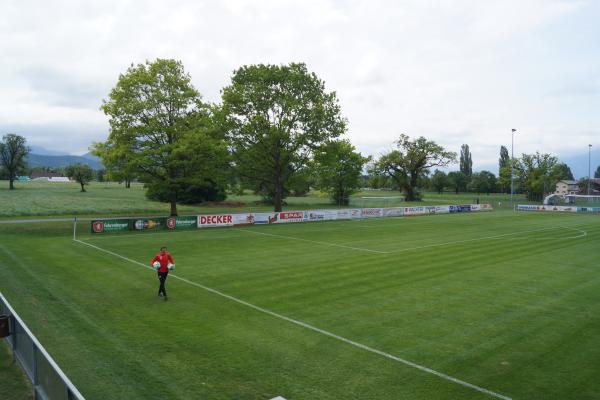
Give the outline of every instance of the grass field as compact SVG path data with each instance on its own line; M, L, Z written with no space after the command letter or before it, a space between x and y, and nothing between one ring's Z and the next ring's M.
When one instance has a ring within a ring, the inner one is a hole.
M27 378L23 372L15 362L13 362L13 357L7 344L2 340L0 340L0 399L21 400L29 400L33 399L33 390Z
M250 227L107 236L81 235L80 242L72 241L69 223L0 226L0 289L87 399L269 399L280 394L287 399L487 399L495 398L532 399L600 399L600 276L597 265L600 217L592 215L541 214L495 211L487 213ZM157 282L154 271L142 267L163 243L168 245L179 267L167 282L169 302L156 298Z
M89 185L86 193L80 193L78 184L72 183L22 182L15 183L17 190L8 191L8 181L0 181L0 219L30 216L114 215L167 215L171 209L169 204L150 201L145 198L143 185L134 183L129 190L116 183L102 183L94 182ZM179 214L184 214L272 210L272 206L260 204L260 196L249 194L239 196L230 194L225 204L188 206L178 205ZM509 206L509 195L479 195L471 193L462 194L446 193L440 195L436 193L425 193L425 202L429 204L458 204L475 202L478 196L482 202L492 203L497 208L505 208ZM290 197L286 199L286 209L298 209L336 207L325 194L312 193L304 197ZM362 196L399 196L400 192L382 191L359 192L352 198L351 205L356 207L387 206L405 205L397 200L363 201ZM524 204L523 196L516 196L514 200Z

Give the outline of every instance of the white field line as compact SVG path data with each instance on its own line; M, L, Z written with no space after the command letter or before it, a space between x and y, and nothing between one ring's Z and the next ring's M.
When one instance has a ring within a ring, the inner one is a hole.
M250 233L267 236L276 237L294 240L307 242L327 246L344 248L358 251L362 251L380 254L386 254L391 253L386 251L381 251L364 248L354 247L339 244L317 241L289 236L268 233L260 232L252 230L239 228L233 228L233 229Z
M343 337L300 321L285 316L242 300L214 289L175 275L169 275L174 278L222 297L260 312L291 323L321 334L335 339L361 349L401 363L424 372L434 375L457 384L477 391L502 400L512 400L511 398L476 385L467 382L443 373L382 351ZM75 239L74 241L122 259L132 263L153 270L150 266L86 242Z
M572 239L587 236L587 232L576 228L572 228L561 226L557 227L554 227L523 231L513 232L504 234L468 239L446 242L408 248L396 250L387 253L397 253L428 248L444 246L475 241L486 240L501 238L527 233L537 232L555 229L559 228L575 230L583 233L575 237L557 238L541 238L546 240L555 239L559 240L568 239Z

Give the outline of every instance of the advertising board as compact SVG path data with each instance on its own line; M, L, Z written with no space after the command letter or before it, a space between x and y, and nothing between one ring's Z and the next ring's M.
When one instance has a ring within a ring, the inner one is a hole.
M197 220L198 228L213 227L219 227L234 226L232 214L216 214L214 215L199 215Z
M383 215L383 209L381 208L363 208L361 214L362 218L373 218L382 217Z
M286 223L303 222L304 220L304 211L287 211L285 212L280 212L275 214L276 219L274 223Z
M95 234L108 233L116 232L125 231L131 230L131 221L127 219L105 219L101 220L91 220L91 232Z
M304 221L311 222L319 221L336 220L338 219L338 210L308 210L304 212Z

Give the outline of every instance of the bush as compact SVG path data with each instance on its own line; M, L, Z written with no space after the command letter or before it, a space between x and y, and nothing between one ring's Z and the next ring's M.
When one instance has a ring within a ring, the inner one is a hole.
M184 204L198 204L207 201L222 201L226 199L226 192L224 187L220 186L213 182L208 180L201 183L187 186L177 192L177 203ZM163 184L158 183L156 184L147 184L146 197L150 200L162 202L170 202L170 191L169 187Z

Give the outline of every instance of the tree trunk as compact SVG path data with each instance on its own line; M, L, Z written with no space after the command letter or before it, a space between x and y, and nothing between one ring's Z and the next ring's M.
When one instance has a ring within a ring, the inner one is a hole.
M9 180L9 190L13 190L14 188L14 180L15 179L11 178Z
M131 187L131 183L130 179L126 178L125 181L125 186L126 188L130 188Z
M86 192L85 188L84 187L84 183L82 182L80 182L81 188L81 192Z
M170 216L176 216L178 215L177 210L177 193L171 193L171 198L170 205L171 207Z
M274 211L277 212L281 212L282 210L282 204L283 190L282 185L278 182L275 189L274 204Z
M408 201L416 201L415 194L415 190L417 182L417 176L415 176L411 175L409 182L408 182L404 185L405 193L406 191L406 196L405 200Z
M283 191L282 172L282 167L280 161L280 155L278 151L275 154L275 162L276 166L275 177L275 185L274 206L274 212L282 212Z

